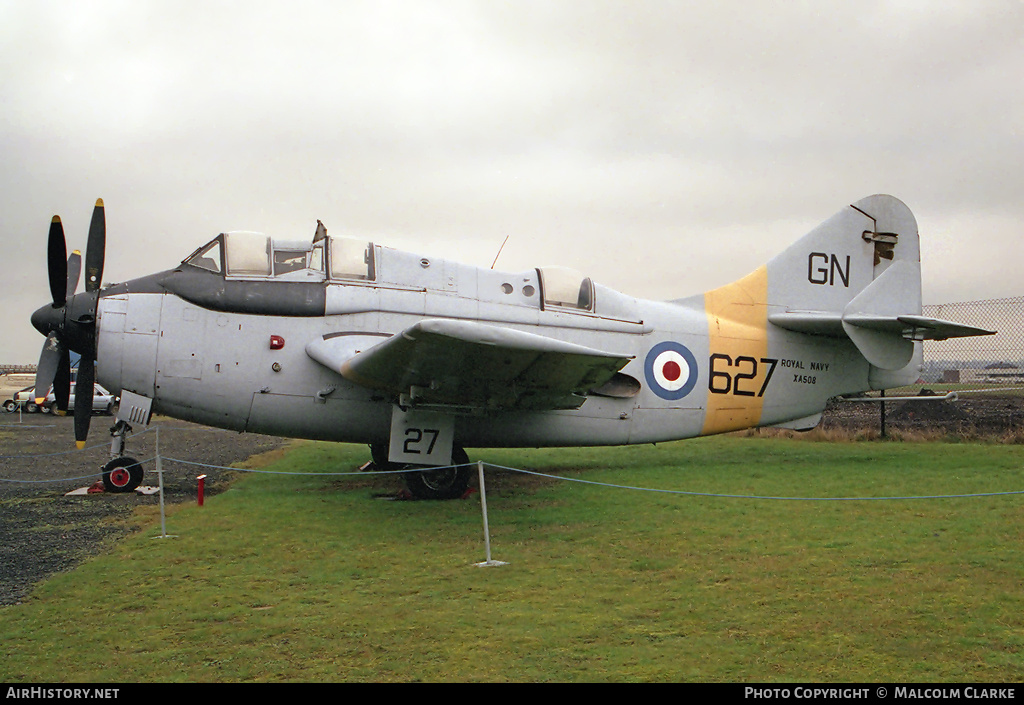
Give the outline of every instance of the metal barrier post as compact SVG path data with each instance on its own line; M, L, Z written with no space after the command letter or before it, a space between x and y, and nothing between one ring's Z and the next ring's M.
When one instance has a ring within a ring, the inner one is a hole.
M483 461L478 461L477 465L478 469L478 476L480 491L485 543L486 558L485 562L474 564L481 567L507 565L506 562L492 560L490 544L488 517L486 498L486 492L483 465Z
M886 410L884 398L885 398L885 389L880 390L880 395L883 400L880 403L880 429L882 438L886 438Z
M163 477L162 460L160 453L159 432L159 425L155 429L155 442L156 446L155 469L158 475L159 487L161 526L161 536L153 538L173 538L174 536L167 535L166 531L165 508L164 485Z

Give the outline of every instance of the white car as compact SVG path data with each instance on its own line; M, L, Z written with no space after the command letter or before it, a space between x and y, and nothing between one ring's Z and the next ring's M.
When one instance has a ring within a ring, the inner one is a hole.
M16 411L19 407L24 408L27 412L32 413L39 411L39 407L35 404L34 397L34 387L30 386L18 391L11 399L7 400L2 404L5 411L10 412Z
M94 385L93 408L93 413L101 413L112 414L118 399L98 383ZM56 408L56 400L52 388L47 396L42 409L45 412L52 413ZM68 406L68 411L71 412L75 409L75 399L74 386L72 385L70 391Z

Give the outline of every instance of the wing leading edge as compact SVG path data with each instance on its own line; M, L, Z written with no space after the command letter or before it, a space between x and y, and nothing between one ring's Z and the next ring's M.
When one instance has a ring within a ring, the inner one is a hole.
M631 360L632 356L606 352L522 331L467 321L433 319L422 321L380 343L361 337L327 337L312 342L305 348L310 357L355 383L399 395L402 404L451 406L482 409L574 409L582 405L588 392L606 383Z

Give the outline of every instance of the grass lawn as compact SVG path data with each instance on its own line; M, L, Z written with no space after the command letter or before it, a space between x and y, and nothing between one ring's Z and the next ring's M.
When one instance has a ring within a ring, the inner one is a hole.
M141 530L75 570L46 581L25 604L0 608L0 682L283 681L791 681L1018 682L1024 678L1024 587L1022 494L921 499L915 498L1024 490L1021 446L982 443L834 442L731 436L644 447L470 452L474 459L588 481L734 497L645 492L497 471L486 474L493 557L508 566L476 568L485 557L479 497L454 502L388 501L400 484L395 477L249 474L201 507L174 507L167 523L173 539L158 540L158 515L149 507L136 517ZM365 447L298 442L263 469L301 473L347 471L366 460ZM822 501L777 498L897 498L880 500Z

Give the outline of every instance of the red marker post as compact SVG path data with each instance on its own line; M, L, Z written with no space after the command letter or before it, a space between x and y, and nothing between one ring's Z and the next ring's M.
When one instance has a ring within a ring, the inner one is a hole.
M198 485L198 506L203 506L204 502L204 496L205 480L207 476L205 474L197 477Z

